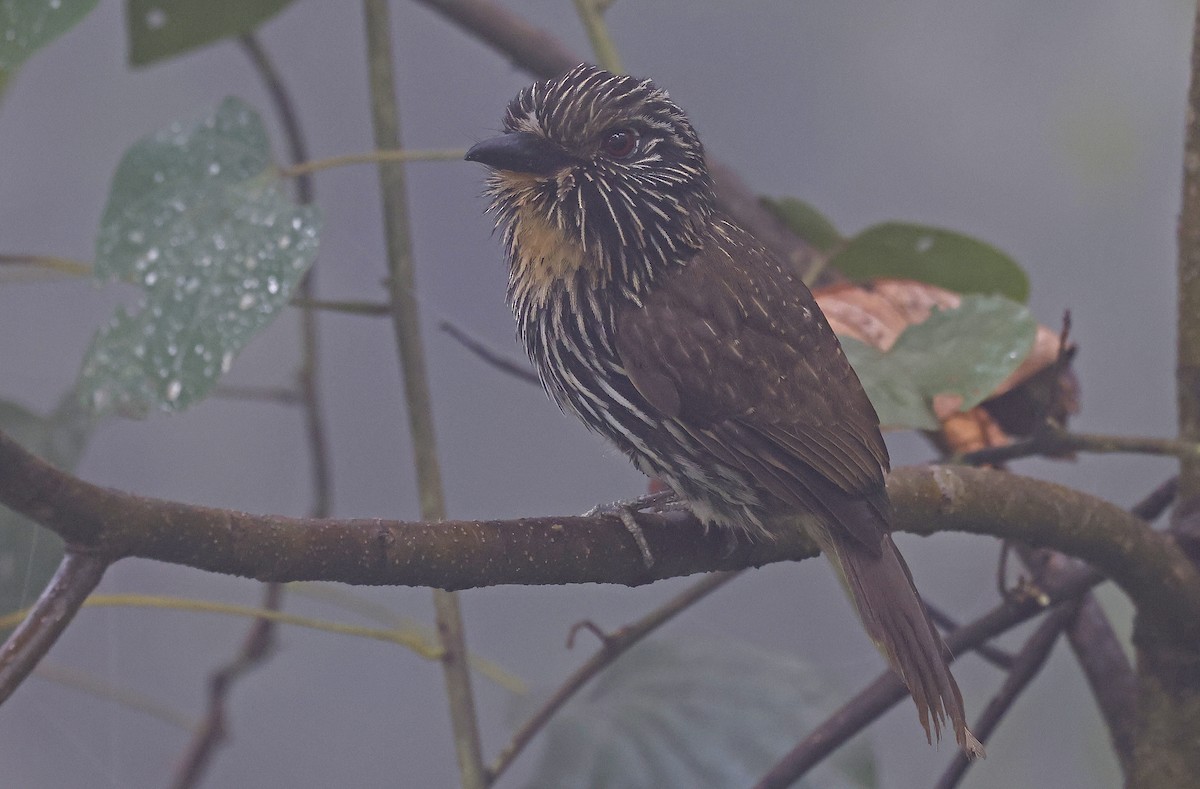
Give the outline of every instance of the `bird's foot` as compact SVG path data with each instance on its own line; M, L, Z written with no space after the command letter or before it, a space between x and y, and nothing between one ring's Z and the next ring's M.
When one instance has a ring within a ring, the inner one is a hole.
M649 494L630 501L621 501L595 507L588 511L584 516L616 515L632 536L641 554L644 565L649 570L655 561L644 534L636 519L636 514L641 511L663 512L678 503L673 491L664 491L657 493Z
M641 496L635 499L613 502L596 506L584 513L585 517L593 517L601 515L617 515L622 511L640 512L645 511L659 513L671 510L683 506L673 491L667 490Z

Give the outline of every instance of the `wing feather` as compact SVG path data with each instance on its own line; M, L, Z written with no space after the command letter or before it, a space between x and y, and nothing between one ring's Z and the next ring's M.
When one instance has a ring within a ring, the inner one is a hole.
M631 306L618 314L616 348L625 372L639 393L662 416L673 419L717 457L740 468L782 504L813 512L877 556L890 515L883 481L889 458L879 432L877 416L833 333L806 287L743 231L725 224L713 244L657 285L641 306Z

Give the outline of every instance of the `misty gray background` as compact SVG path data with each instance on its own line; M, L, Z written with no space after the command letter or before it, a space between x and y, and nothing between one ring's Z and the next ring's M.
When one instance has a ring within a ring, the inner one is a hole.
M1033 313L1052 327L1071 308L1084 406L1079 429L1169 435L1173 433L1174 245L1192 4L1182 1L813 0L778 4L619 0L607 17L630 72L654 77L689 112L709 151L735 166L760 193L802 196L826 212L845 233L889 219L928 222L980 236L1011 253L1031 274ZM429 163L408 168L416 261L450 516L466 518L571 513L644 490L644 478L532 388L486 367L435 328L448 319L516 358L500 251L479 197L483 168L465 163ZM225 43L135 73L126 67L122 4L110 1L21 69L0 105L0 250L88 259L115 164L128 144L174 120L195 118L231 93L250 101L276 129L265 93L239 48ZM450 787L457 782L439 667L391 645L284 627L276 656L232 693L230 744L219 753L207 787ZM212 398L184 415L110 424L98 434L78 472L89 480L148 495L259 512L304 515L310 504L306 447L298 410ZM32 677L0 711L1 782L12 787L165 787L187 736L124 707ZM325 315L321 322L322 378L340 516L415 517L418 511L391 327L378 319ZM882 669L826 566L817 561L753 571L672 624L665 635L742 640L811 660L846 697ZM248 622L230 617L144 610L83 610L48 660L147 693L190 715L202 712L207 673L235 653ZM504 103L529 79L496 54L422 7L395 1L393 18L405 143L412 148L464 147L495 132ZM582 617L612 628L641 615L691 581L677 580L635 590L603 586L486 589L462 595L470 647L542 688L562 678L594 649L564 650L566 629ZM371 149L360 5L306 0L265 25L261 36L295 96L314 157ZM1106 739L1070 656L1060 645L1047 671L1004 723L966 787L1117 786ZM92 332L131 291L77 281L0 286L0 397L48 411L73 381ZM384 267L378 186L373 168L361 166L319 174L315 186L325 222L317 271L320 297L379 300ZM950 535L900 541L924 594L966 620L995 603L993 543ZM111 569L100 591L177 595L257 605L257 584L149 562L124 561ZM1087 457L1075 464L1028 461L1017 466L1127 505L1172 471L1167 460ZM928 749L907 702L870 730L886 788L927 786L954 751ZM227 380L246 385L287 384L297 364L297 315L286 314L239 358ZM569 0L529 0L508 5L586 54L586 41ZM487 756L506 742L511 707L507 693L476 680ZM1002 680L998 672L969 655L956 668L973 718ZM381 589L360 592L422 622L432 621L429 590ZM890 438L896 464L929 459L920 440ZM347 618L331 608L292 597L287 610ZM502 785L518 786L537 757L524 755Z

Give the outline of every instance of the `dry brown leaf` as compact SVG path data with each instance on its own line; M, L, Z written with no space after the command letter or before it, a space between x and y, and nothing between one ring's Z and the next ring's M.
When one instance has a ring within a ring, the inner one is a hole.
M864 283L841 283L814 291L815 298L837 334L852 337L883 351L889 350L904 330L927 319L934 306L951 310L961 305L961 295L929 284L908 280L882 279ZM1017 390L1054 365L1062 352L1059 333L1039 323L1034 343L1028 356L983 404L965 413L960 412L961 397L934 397L933 410L942 423L941 432L933 438L945 449L954 454L1010 443L1013 437L986 408L991 400ZM1069 370L1063 370L1060 375L1068 379L1056 384L1056 395L1046 414L1063 419L1077 411L1077 396L1060 402L1057 392L1077 394L1074 379ZM1042 403L1043 397L1016 398L1031 403ZM1024 420L1031 425L1041 420ZM1009 420L1014 424L1023 421L1019 419Z

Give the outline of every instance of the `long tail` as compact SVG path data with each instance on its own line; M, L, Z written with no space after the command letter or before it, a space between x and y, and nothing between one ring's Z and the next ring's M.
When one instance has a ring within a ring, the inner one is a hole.
M948 667L949 651L928 616L913 583L910 570L888 534L883 537L881 555L875 556L852 539L826 533L824 537L832 543L833 551L825 551L839 572L868 634L909 689L929 741L939 738L948 718L953 727L958 744L969 757L985 757L984 747L968 729L960 690Z

